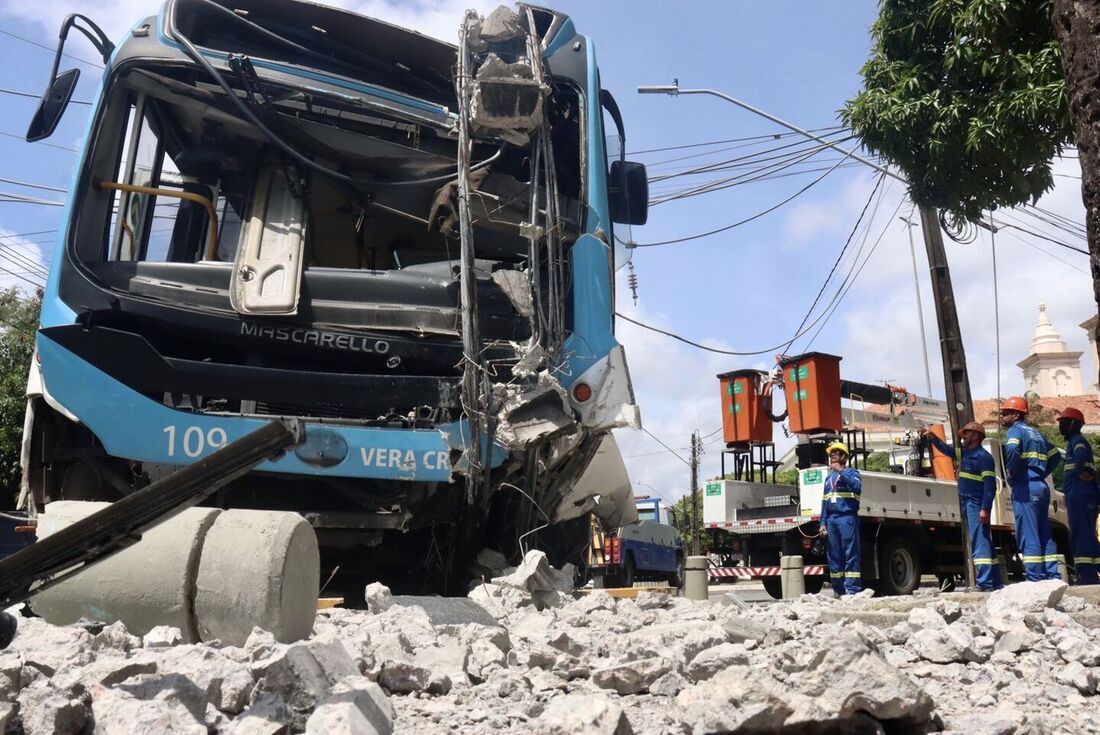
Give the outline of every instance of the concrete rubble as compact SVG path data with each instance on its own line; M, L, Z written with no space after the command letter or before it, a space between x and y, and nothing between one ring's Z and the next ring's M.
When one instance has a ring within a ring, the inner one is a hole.
M247 735L294 733L604 733L809 732L1100 733L1097 692L1100 681L1099 595L1053 582L1015 584L996 594L924 594L907 598L834 599L828 593L745 609L722 599L699 603L652 592L635 599L615 599L600 590L577 596L569 590L573 570L554 570L540 552L530 552L521 564L474 586L467 599L397 597L379 584L367 589L368 610L331 609L319 612L310 639L285 645L257 628L242 646L183 643L177 630L155 628L139 639L119 624L60 627L25 618L12 648L0 654L0 723L8 733L219 733Z

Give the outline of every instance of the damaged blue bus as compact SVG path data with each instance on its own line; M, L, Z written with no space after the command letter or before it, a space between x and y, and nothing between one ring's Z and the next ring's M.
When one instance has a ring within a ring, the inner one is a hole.
M66 18L47 91L27 133L28 141L49 137L66 108L80 73L58 70L66 38L76 29L96 47L106 64L50 267L30 380L23 452L23 501L33 514L54 500L116 500L244 435L276 416L301 417L308 425L304 445L230 484L211 500L220 507L289 510L302 514L318 532L324 577L339 566L338 580L383 579L399 590L458 591L476 552L488 546L514 559L521 548L544 548L556 563L583 560L592 512L611 528L633 520L632 494L611 429L640 424L625 357L613 333L615 224L645 224L647 200L645 168L624 159L624 124L613 97L601 87L592 42L556 11L525 5L462 18L456 46L354 13L298 0L169 0L157 16L141 19L116 46L84 15Z

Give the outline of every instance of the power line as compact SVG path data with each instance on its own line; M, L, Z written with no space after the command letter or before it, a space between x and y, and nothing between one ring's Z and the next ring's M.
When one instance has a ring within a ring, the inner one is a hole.
M56 201L27 196L15 193L0 191L0 202L6 201L13 203L22 203L49 206L54 206L61 207L65 203Z
M686 149L754 140L767 139L778 139L795 135L797 133L787 132L776 133L713 141L703 142L658 148L646 149L635 151L630 151L625 155L639 155L647 153ZM843 126L830 126L816 129L811 129L811 132L818 132L841 129L844 129Z
M41 190L63 193L67 193L67 189L45 185L26 182L0 177L0 182Z
M816 307L829 284L844 255L856 234L872 202L883 183L885 176L880 173L856 222L846 240L814 299L796 331L800 333ZM784 349L785 353L799 336L797 333L787 344Z
M44 44L6 30L0 29L0 34L2 34L48 51L52 54L56 54L56 47L51 47ZM86 60L76 56L66 53L62 53L63 56L99 69L104 69L103 64Z
M646 429L642 426L642 430L648 435L655 440L670 453L674 456L679 459L690 467L691 463L666 444L666 443Z
M1088 250L1064 242L1033 231L1021 226L1009 223L1003 220L997 223L1001 228L1008 228L1015 229L1038 238L1085 255L1090 255Z
M874 253L877 249L887 231L900 210L904 199L898 202L898 204L894 211L887 220L886 224L862 263L840 295L829 313L830 317L836 312L845 297L857 280L862 271L870 261ZM827 319L821 325L810 340L805 349L808 351L828 321ZM868 231L871 223L868 223Z
M1089 271L1079 267L1060 257L1053 253L1042 248L1010 231L1006 231L1005 234L1022 243L1054 259L1083 274L1089 275Z
M29 93L5 88L0 88L0 94L4 94L37 100L41 100L42 95ZM80 105L90 106L92 104L90 101L71 99L69 103Z
M821 181L836 169L844 159L840 161L821 175L785 199L770 207L747 218L719 228L706 232L674 239L649 243L628 243L629 248L650 247L680 243L703 238L729 230L756 220L783 206L807 191Z
M79 153L80 151L74 148L55 144L44 141L34 141L34 143L40 145L72 153ZM0 136L12 138L23 142L27 142L24 135L15 134L5 131L0 131Z

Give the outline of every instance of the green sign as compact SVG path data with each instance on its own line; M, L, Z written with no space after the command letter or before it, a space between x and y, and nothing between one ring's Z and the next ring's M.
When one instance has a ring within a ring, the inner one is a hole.
M731 384L727 384L726 389L726 394L728 395L732 395L732 386Z
M789 372L789 380L794 381L807 379L809 374L808 366L801 366L796 369L792 368Z
M804 480L805 484L816 484L822 482L822 470L807 470L804 475Z
M705 488L705 494L708 496L722 496L722 483L718 482L707 482Z
M797 401L802 401L807 399L808 394L806 389L801 389L794 394L793 398Z
M741 404L737 403L733 406L734 410L734 413L740 413L742 409L742 408Z
M733 384L733 390L734 394L743 394L743 385L740 381Z

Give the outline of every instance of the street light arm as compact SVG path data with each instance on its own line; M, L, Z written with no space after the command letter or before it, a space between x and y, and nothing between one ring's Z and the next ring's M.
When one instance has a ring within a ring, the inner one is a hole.
M859 155L854 152L751 105L717 90L709 89L683 89L676 85L656 85L640 86L637 92L641 94L656 94L663 93L672 96L691 94L698 94L715 96L759 116L763 117L779 125L823 144L886 175L903 182L909 183L904 177L879 164Z

